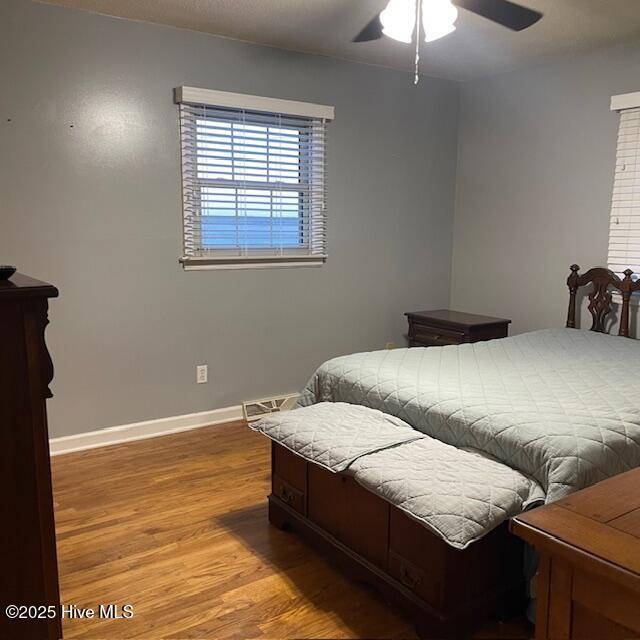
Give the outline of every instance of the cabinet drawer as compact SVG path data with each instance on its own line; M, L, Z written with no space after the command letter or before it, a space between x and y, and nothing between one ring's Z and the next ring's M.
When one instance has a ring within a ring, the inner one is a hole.
M506 526L499 527L463 551L452 548L421 524L411 519L394 506L390 508L389 573L421 598L440 611L450 613L454 612L464 603L478 602L492 594L498 594L518 584L521 580L522 550L521 541L509 535Z
M409 333L410 340L414 343L422 344L426 346L444 346L454 344L460 344L466 341L466 337L464 333L448 329L443 329L418 324L411 326Z
M305 460L276 443L272 443L272 494L303 515L307 514L307 464Z
M306 493L307 477L307 462L284 447L272 441L272 468L274 476L277 476L299 492Z
M273 494L289 506L303 515L306 515L306 502L304 492L297 489L275 474L272 479L272 490Z
M409 561L402 555L394 550L390 549L388 555L388 573L426 602L435 607L440 608L442 603L442 583L439 576L434 576L432 571L430 572Z
M595 574L574 570L571 588L574 612L574 622L578 623L582 619L583 628L588 629L587 620L600 618L603 623L609 624L613 627L619 626L627 630L626 638L636 638L640 636L640 619L639 594L611 581L606 581ZM607 638L622 637L611 633ZM576 638L588 636L580 636L576 634L571 636Z
M424 527L407 516L395 507L390 508L390 523L388 569L391 575L435 608L441 610L444 600L447 559L449 552L447 545Z

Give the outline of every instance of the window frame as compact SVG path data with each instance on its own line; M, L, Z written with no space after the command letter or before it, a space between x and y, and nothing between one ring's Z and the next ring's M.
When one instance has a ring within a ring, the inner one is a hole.
M175 90L175 101L180 107L181 126L180 135L182 155L183 211L183 256L179 259L185 270L234 269L313 266L321 266L326 260L325 242L326 210L326 166L325 125L334 118L334 108L322 105L186 87L180 87ZM268 127L277 125L277 121L270 122L269 118L282 116L286 119L283 127L296 129L291 123L298 117L303 124L298 129L302 144L308 142L308 158L299 157L298 170L309 173L307 181L300 179L298 183L271 181L268 174L266 182L233 179L216 185L204 184L198 176L197 147L197 117L188 109L222 109L244 115L248 124ZM236 206L240 190L263 191L272 195L276 192L297 192L301 201L297 218L301 227L302 240L299 246L243 247L206 247L202 236L203 206L202 190L208 187L235 190ZM193 118L189 123L191 139L185 136L184 118Z

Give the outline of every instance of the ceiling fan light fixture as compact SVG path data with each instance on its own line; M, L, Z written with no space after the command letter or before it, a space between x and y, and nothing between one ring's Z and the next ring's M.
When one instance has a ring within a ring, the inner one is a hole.
M411 43L416 23L416 0L389 0L387 6L380 14L380 21L383 27L383 33L387 36L398 41L405 43Z
M447 25L430 25L424 29L425 33L425 42L428 43L435 41L452 33L456 30L456 24L449 24Z
M458 17L458 9L451 2L451 0L424 0L422 17L425 37L425 42L431 42L439 39L455 31L456 27L455 23Z

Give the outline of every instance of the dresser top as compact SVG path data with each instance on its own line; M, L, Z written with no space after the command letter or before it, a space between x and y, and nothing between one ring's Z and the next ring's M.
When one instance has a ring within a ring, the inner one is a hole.
M572 548L611 563L640 578L640 467L606 480L551 504L521 514L512 519L511 528L513 532L536 546L552 540L566 548Z
M22 274L17 273L7 280L0 280L0 300L5 300L10 298L39 297L45 297L49 298L58 296L58 291L53 285L43 282Z
M445 324L466 327L510 323L511 320L500 318L471 314L447 309L432 310L411 312L404 313L407 317L418 320L427 321L436 324Z

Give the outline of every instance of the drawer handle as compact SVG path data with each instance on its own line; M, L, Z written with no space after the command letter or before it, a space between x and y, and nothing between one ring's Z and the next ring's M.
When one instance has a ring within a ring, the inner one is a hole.
M421 581L419 577L415 577L410 574L407 566L403 564L401 567L401 580L404 585L408 587L413 589L419 585Z
M284 486L281 486L279 494L280 494L280 499L284 502L288 504L291 502L292 498L292 494L290 494Z

